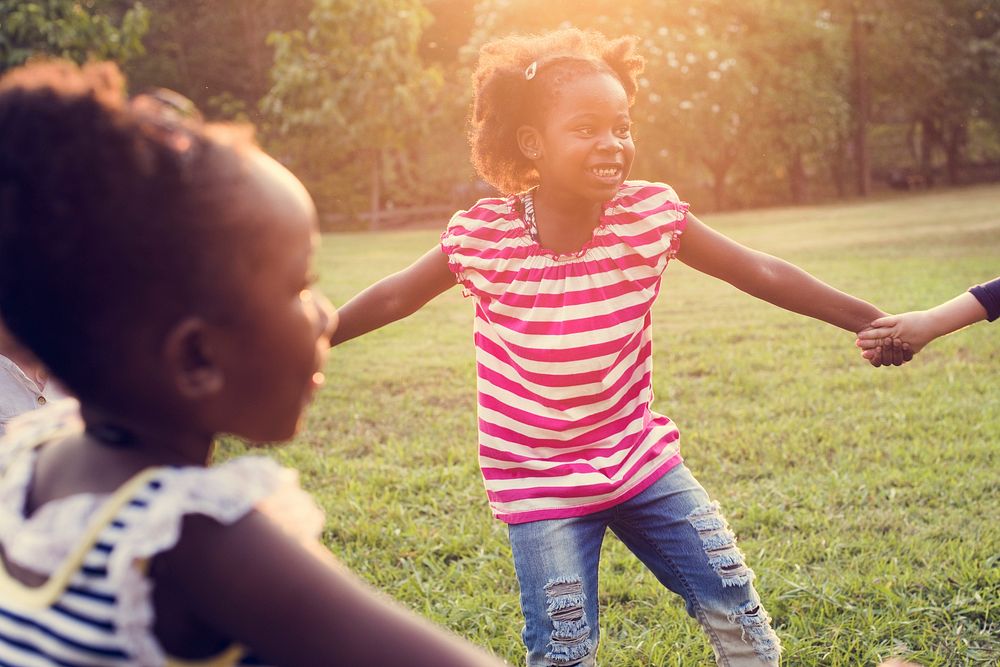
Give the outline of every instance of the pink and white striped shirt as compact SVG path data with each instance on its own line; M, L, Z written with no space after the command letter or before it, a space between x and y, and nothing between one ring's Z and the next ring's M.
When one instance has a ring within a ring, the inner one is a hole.
M475 300L474 338L476 347L478 384L479 460L493 516L509 523L579 516L610 507L636 495L681 461L678 428L666 417L652 412L652 358L650 309L658 293L662 273L678 248L688 208L666 184L627 180L607 206L590 242L579 253L559 256L539 246L523 211L530 194L481 200L469 210L455 213L440 243L458 280Z

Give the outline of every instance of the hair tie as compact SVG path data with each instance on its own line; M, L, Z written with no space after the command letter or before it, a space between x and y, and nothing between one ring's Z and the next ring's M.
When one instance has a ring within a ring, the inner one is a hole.
M533 61L524 71L525 80L530 80L534 78L537 72L537 61Z

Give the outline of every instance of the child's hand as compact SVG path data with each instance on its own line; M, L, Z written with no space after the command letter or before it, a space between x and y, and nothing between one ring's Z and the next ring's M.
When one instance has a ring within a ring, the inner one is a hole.
M863 348L862 356L870 362L872 366L900 366L912 360L914 352L910 348L908 344L897 338L886 337L870 341L856 340L856 345Z
M925 310L916 310L905 314L883 316L872 322L870 327L858 333L857 345L862 349L862 356L870 360L879 354L876 350L881 350L884 355L886 347L905 346L915 354L937 337L932 316Z
M907 313L887 316L874 320L868 328L858 333L857 346L862 349L862 356L876 366L883 365L899 365L908 361L928 343L936 337L928 311L913 311ZM896 362L902 356L902 362Z

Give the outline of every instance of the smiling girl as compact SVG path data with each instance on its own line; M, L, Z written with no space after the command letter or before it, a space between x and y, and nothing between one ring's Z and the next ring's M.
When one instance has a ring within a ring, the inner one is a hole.
M474 337L478 372L479 460L493 515L506 523L520 588L528 666L594 665L598 642L598 560L609 527L667 588L683 596L688 613L703 625L720 665L777 664L781 646L752 582L754 578L720 509L682 463L676 424L652 409L652 309L666 264L673 258L771 303L858 333L883 311L828 286L787 262L742 246L702 224L667 184L627 180L635 153L629 116L644 60L634 53L635 38L609 40L598 34L567 30L538 36L506 38L483 46L475 75L471 143L475 168L504 196L482 200L453 216L439 244L410 266L364 290L340 309L341 324L332 340L336 344L409 315L458 281L475 303Z

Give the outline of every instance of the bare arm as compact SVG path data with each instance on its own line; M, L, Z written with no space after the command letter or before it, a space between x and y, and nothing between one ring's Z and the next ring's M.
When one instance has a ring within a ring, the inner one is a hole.
M457 283L448 265L447 257L438 247L434 247L406 269L386 277L362 291L338 309L339 324L331 339L331 344L336 345L401 319L415 312L433 298Z
M203 628L210 636L242 644L271 664L295 666L377 665L404 664L419 667L499 667L501 663L469 643L410 612L362 583L316 542L306 547L293 540L263 514L253 512L229 527L202 516L186 517L179 545L154 559L152 572L156 589L165 588L174 600L173 609L181 608L189 618L179 626L189 633L192 628ZM170 630L157 621L156 634L169 653L172 649ZM182 647L194 644L189 634L186 641L177 639Z
M690 214L677 257L686 264L695 269L722 280L747 293L785 309L821 320L852 332L862 331L875 319L886 314L873 305L835 289L788 262L767 254L748 248L711 229Z
M872 322L872 328L859 333L859 345L864 351L862 355L869 359L879 358L881 350L876 349L886 344L886 339L908 343L915 353L919 351L932 340L987 318L987 311L977 298L970 292L966 292L942 304L924 311L915 311L883 317Z

